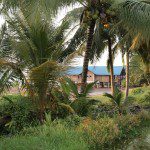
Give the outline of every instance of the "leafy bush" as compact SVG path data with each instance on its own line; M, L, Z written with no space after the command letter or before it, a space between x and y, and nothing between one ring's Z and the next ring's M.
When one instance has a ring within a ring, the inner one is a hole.
M109 104L98 104L100 105L96 105L98 106L92 109L91 110L90 115L89 116L94 119L103 118L107 116L109 117L113 117L114 115L118 114L118 109L112 105L111 104L107 105Z
M113 145L117 146L117 142L118 143L122 142L123 138L125 140L131 136L133 137L138 134L138 130L137 128L145 121L149 120L150 118L148 113L142 112L137 115L115 116L117 117L113 118L106 117L96 120L95 121L88 118L84 120L80 126L78 127L78 131L82 132L85 139L89 144L91 150L92 149L102 149L111 148L115 146Z
M43 150L56 149L67 150L78 149L85 150L90 149L94 150L101 149L117 149L119 144L121 147L118 148L122 149L126 144L126 143L132 141L129 139L139 136L141 131L141 127L145 127L142 125L149 120L150 120L150 116L148 112L143 111L136 115L117 116L113 118L105 117L97 120L93 120L90 118L82 118L77 116L73 116L64 120L56 120L52 122L50 115L46 115L46 121L44 125L33 128L27 128L17 135L10 138L1 139L0 144L0 150L6 149L9 150L13 150L39 149L39 147ZM149 123L145 125L149 127ZM75 127L71 125L76 124ZM125 142L125 145L122 144Z
M96 107L97 102L98 103L100 102L97 100L85 98L80 97L82 98L78 98L78 99L73 101L71 104L71 106L79 116L86 116L90 113L91 107L92 109L95 105Z
M64 78L60 83L60 90L54 92L55 97L58 99L59 103L59 111L60 111L62 115L58 114L63 118L64 118L69 114L67 110L71 110L72 114L76 114L80 116L87 116L91 107L92 107L100 101L97 101L99 100L89 99L88 94L92 88L94 86L95 82L87 84L83 93L80 93L78 89L78 87L72 80L68 78ZM61 98L61 103L60 101ZM66 109L63 109L64 108Z
M105 118L97 120L98 121L93 121L88 119L83 121L82 125L80 126L78 130L79 130L84 133L83 134L83 135L85 139L89 144L91 149L99 149L103 147L104 147L105 143L109 143L119 135L119 130L116 124L115 124L113 119L105 117Z
M145 92L139 96L136 97L137 100L136 101L137 103L143 106L150 106L150 91L147 91Z
M122 107L121 109L122 106L123 92L116 87L115 88L114 95L112 95L108 93L104 93L104 95L102 95L110 99L114 105L115 107L116 105L116 109L117 108L119 113L122 113Z
M31 125L35 125L38 124L37 114L35 113L32 102L26 97L23 97L19 95L11 95L9 96L4 97L1 99L0 110L0 114L1 118L6 117L4 116L8 116L12 119L8 123L3 125L1 132L14 133L18 132L24 128L25 127L27 127Z
M140 86L140 81L138 80L134 81L136 80L133 80L132 76L131 78L130 76L129 87L136 87ZM126 86L126 79L123 79L121 82L121 86L125 88Z
M70 128L71 126L71 128L74 127L78 126L82 121L84 118L77 115L71 115L73 116L69 116L62 122L66 124L66 126Z
M144 90L141 88L134 88L136 89L132 89L131 92L132 95L135 95L144 93Z
M128 99L132 101L133 103L134 104L142 106L150 106L150 94L149 90L150 92L150 87L148 86L144 87L142 87L133 89L131 90L130 95Z

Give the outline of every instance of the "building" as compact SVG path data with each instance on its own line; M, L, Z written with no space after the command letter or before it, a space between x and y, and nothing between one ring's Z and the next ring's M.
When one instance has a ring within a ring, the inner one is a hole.
M98 88L103 87L110 87L111 85L110 73L108 71L106 66L89 66L88 69L87 79L87 83L89 83L97 81L95 86ZM72 80L73 81L79 85L81 84L82 74L82 67L80 66L76 66L78 67L74 67L68 70L68 75ZM121 82L125 77L125 68L122 66L114 66L114 74L115 84L119 86L121 86Z

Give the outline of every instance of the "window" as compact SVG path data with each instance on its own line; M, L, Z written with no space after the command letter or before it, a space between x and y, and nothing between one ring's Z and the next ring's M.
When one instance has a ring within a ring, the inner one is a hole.
M91 75L87 75L87 78L91 78L92 76Z

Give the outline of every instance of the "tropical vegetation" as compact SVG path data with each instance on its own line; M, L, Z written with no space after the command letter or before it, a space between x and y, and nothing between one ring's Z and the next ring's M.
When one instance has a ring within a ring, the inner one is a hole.
M150 143L147 139L149 138L150 108L150 16L150 4L149 0L69 0L29 0L0 0L1 8L0 12L6 22L0 27L0 149L16 150L29 149L43 149L41 150L56 149L68 150L79 149L83 150L94 149L149 149ZM111 77L111 93L105 93L101 95L92 96L90 95L96 82L92 83L87 83L88 64L100 59L106 48L108 52L107 67ZM75 57L81 55L84 57L82 74L82 82L80 87L68 77L67 70L71 67ZM122 82L122 86L125 90L120 89L115 86L114 73L114 61L119 51L122 55L127 77ZM56 23L57 15L65 8L71 8L63 18L58 25ZM12 93L14 87L18 92Z

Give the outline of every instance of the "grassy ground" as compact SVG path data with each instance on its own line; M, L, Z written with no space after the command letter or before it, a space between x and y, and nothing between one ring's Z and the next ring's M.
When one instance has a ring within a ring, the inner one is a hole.
M128 149L128 148L132 150L132 148L138 150L149 150L150 143L149 138L150 120L147 120L148 115L142 114L135 116L131 115L114 118L105 118L95 121L97 122L91 120L87 118L79 125L75 127L71 128L67 127L63 122L55 122L57 123L50 122L46 122L43 126L39 126L35 128L29 128L23 131L17 135L11 137L7 137L0 139L0 150L95 150L102 149L107 150L107 147L109 150L120 149ZM142 121L140 121L141 116L145 116L145 119ZM142 147L144 149L139 149Z
M63 122L69 123L65 120L60 120L56 123L51 122L47 121L43 126L38 126L34 128L28 128L20 133L16 135L9 137L5 137L3 136L0 140L0 150L89 150L87 149L95 150L102 149L107 150L106 146L110 150L118 149L131 150L150 150L150 123L149 114L146 110L146 112L139 115L129 115L131 114L120 116L108 117L103 116L96 120L93 120L87 117L78 124L73 127ZM134 98L134 103L141 104L145 106L149 106L149 93L150 87L144 88L138 88L130 90L130 96ZM102 104L106 104L106 106L110 105L110 100L104 96L100 95L101 96L92 96L92 98L100 100ZM72 119L68 121L72 121Z
M142 97L146 95L143 95L148 93L149 95L150 90L150 86L146 87L144 87L140 88L142 87L130 89L129 94L129 98L131 95L134 99L135 97L135 102L137 99L137 105L140 100L141 97L141 99L144 98ZM109 104L110 102L110 101L107 97L103 96L103 94L99 95L96 95L90 96L90 98L99 100L104 104ZM147 96L146 98L148 102L149 100L150 102L150 97ZM142 105L142 100L141 102Z
M86 143L80 137L79 133L78 133L73 130L69 130L60 125L56 125L55 127L47 126L38 127L30 130L30 128L25 135L20 135L14 136L10 138L5 138L1 139L0 144L0 150L87 150L88 148Z
M90 96L90 98L98 100L103 104L109 104L110 102L110 100L106 97L102 95L93 95L95 96Z

